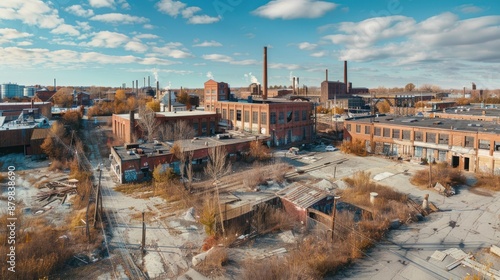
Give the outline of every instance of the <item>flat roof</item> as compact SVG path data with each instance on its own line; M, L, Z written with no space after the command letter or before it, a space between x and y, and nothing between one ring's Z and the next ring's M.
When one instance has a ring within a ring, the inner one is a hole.
M30 102L0 102L0 106L10 106L14 105L19 106L23 106L23 105L27 106L27 108L31 106L32 103ZM41 105L52 104L49 102L35 102L32 104L37 105Z
M197 137L190 139L178 140L181 146L187 151L191 151L202 150L214 147L248 142L256 139L255 135L252 136L248 135L242 135L240 136L233 136L233 138L227 139L218 139L215 137ZM167 142L149 143L136 144L143 150L145 155L154 156L158 156L164 154L170 154L170 150L174 144L174 142ZM135 154L129 154L129 149L127 150L124 145L120 146L114 146L113 148L123 161L131 160L140 158L140 155ZM259 139L266 139L266 136L259 136Z
M455 108L446 108L444 112L442 111L438 111L435 113L442 113L458 115L471 116L480 116L482 115L487 116L500 117L500 109L494 108L487 108L467 107L463 108L457 107L453 107Z
M202 111L194 110L190 111L186 110L187 111L165 112L156 112L156 115L160 117L167 117L167 118L171 117L192 116L205 116L216 115L216 112L206 111ZM130 115L128 113L124 114L113 114L127 120L131 119L130 118ZM136 119L140 119L139 114L135 112L134 117Z
M453 130L488 133L500 134L500 129L499 125L493 122L478 121L472 120L463 120L439 118L429 118L412 116L408 117L399 117L387 115L386 116L372 117L375 124L379 123L384 124L396 125L414 127L420 127L445 130L453 129ZM347 122L367 123L371 123L372 118L368 117L357 117L350 119L346 119Z

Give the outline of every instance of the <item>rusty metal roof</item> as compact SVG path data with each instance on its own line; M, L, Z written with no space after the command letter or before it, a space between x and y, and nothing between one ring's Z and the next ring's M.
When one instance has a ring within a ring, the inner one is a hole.
M308 208L312 206L316 203L325 198L332 195L327 192L312 186L308 186L297 183L294 183L288 187L276 193L280 198L285 199L291 202L297 206L303 208Z

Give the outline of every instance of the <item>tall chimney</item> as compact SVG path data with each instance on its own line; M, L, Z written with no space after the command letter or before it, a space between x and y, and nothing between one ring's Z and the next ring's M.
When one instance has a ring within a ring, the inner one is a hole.
M297 77L296 80L296 84L297 94L300 94L300 90L299 85L300 84L299 81L299 77Z
M146 78L144 77L143 87L145 88Z
M268 83L267 64L267 47L264 47L264 51L263 60L264 61L263 66L263 93L262 98L263 100L267 100L268 90Z
M148 89L150 86L150 76L148 76Z
M133 110L131 110L129 111L130 129L130 138L129 142L132 142L134 138L135 132L135 114Z
M56 80L54 77L54 91L57 91L56 86Z
M328 70L327 68L325 72L326 72L325 75L326 73L325 81L328 82Z
M171 92L170 87L167 92L168 94L168 112L171 112Z
M344 61L344 82L345 86L346 94L349 92L348 87L348 74L347 65L347 61Z
M296 77L293 77L292 82L293 95L294 94L296 93L295 87L296 88L295 86L296 84Z
M156 94L155 98L158 100L160 100L159 84L159 81L157 81L156 84Z
M136 80L136 94L138 94L138 80Z

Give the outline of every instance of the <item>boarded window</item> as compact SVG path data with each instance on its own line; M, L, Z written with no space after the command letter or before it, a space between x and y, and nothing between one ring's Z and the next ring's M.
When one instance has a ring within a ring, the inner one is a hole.
M466 136L465 139L465 147L474 147L474 137L470 136Z
M365 134L370 134L371 132L371 127L367 125L366 127L365 125Z
M405 140L411 140L411 131L409 130L403 130L402 137Z
M374 135L377 136L381 136L381 128L379 127L375 127L374 130Z
M447 134L439 134L439 144L443 144L447 145L449 142L449 135Z
M390 137L390 128L383 128L383 137Z
M483 149L488 150L490 149L490 145L491 141L490 140L486 140L480 139L479 142L479 149Z
M267 123L267 113L265 112L261 112L261 123L262 125L266 125Z
M252 112L252 123L254 124L258 124L258 112Z
M415 141L423 141L423 133L420 131L415 131L414 138Z
M429 143L436 143L436 133L432 133L428 132L427 134L426 132L426 142Z
M393 129L392 136L392 138L397 139L401 138L400 137L400 129Z
M250 122L250 112L248 111L244 111L244 122Z

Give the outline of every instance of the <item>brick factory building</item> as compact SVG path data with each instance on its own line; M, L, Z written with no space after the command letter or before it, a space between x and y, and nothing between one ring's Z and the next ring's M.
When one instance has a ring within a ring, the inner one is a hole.
M177 112L157 112L155 115L160 124L173 124L178 121L185 121L193 127L196 136L207 136L215 134L217 127L218 117L215 112L193 111L179 111ZM112 119L112 128L113 134L122 140L126 143L130 143L134 142L134 139L138 139L142 137L142 134L138 123L139 115L137 112L132 114L113 114Z
M400 117L381 116L381 117L370 117L344 120L344 139L350 141L360 140L366 142L366 148L369 153L398 157L405 159L425 159L429 162L447 162L452 166L467 171L478 172L482 171L500 174L500 136L497 123L480 121L436 118Z

